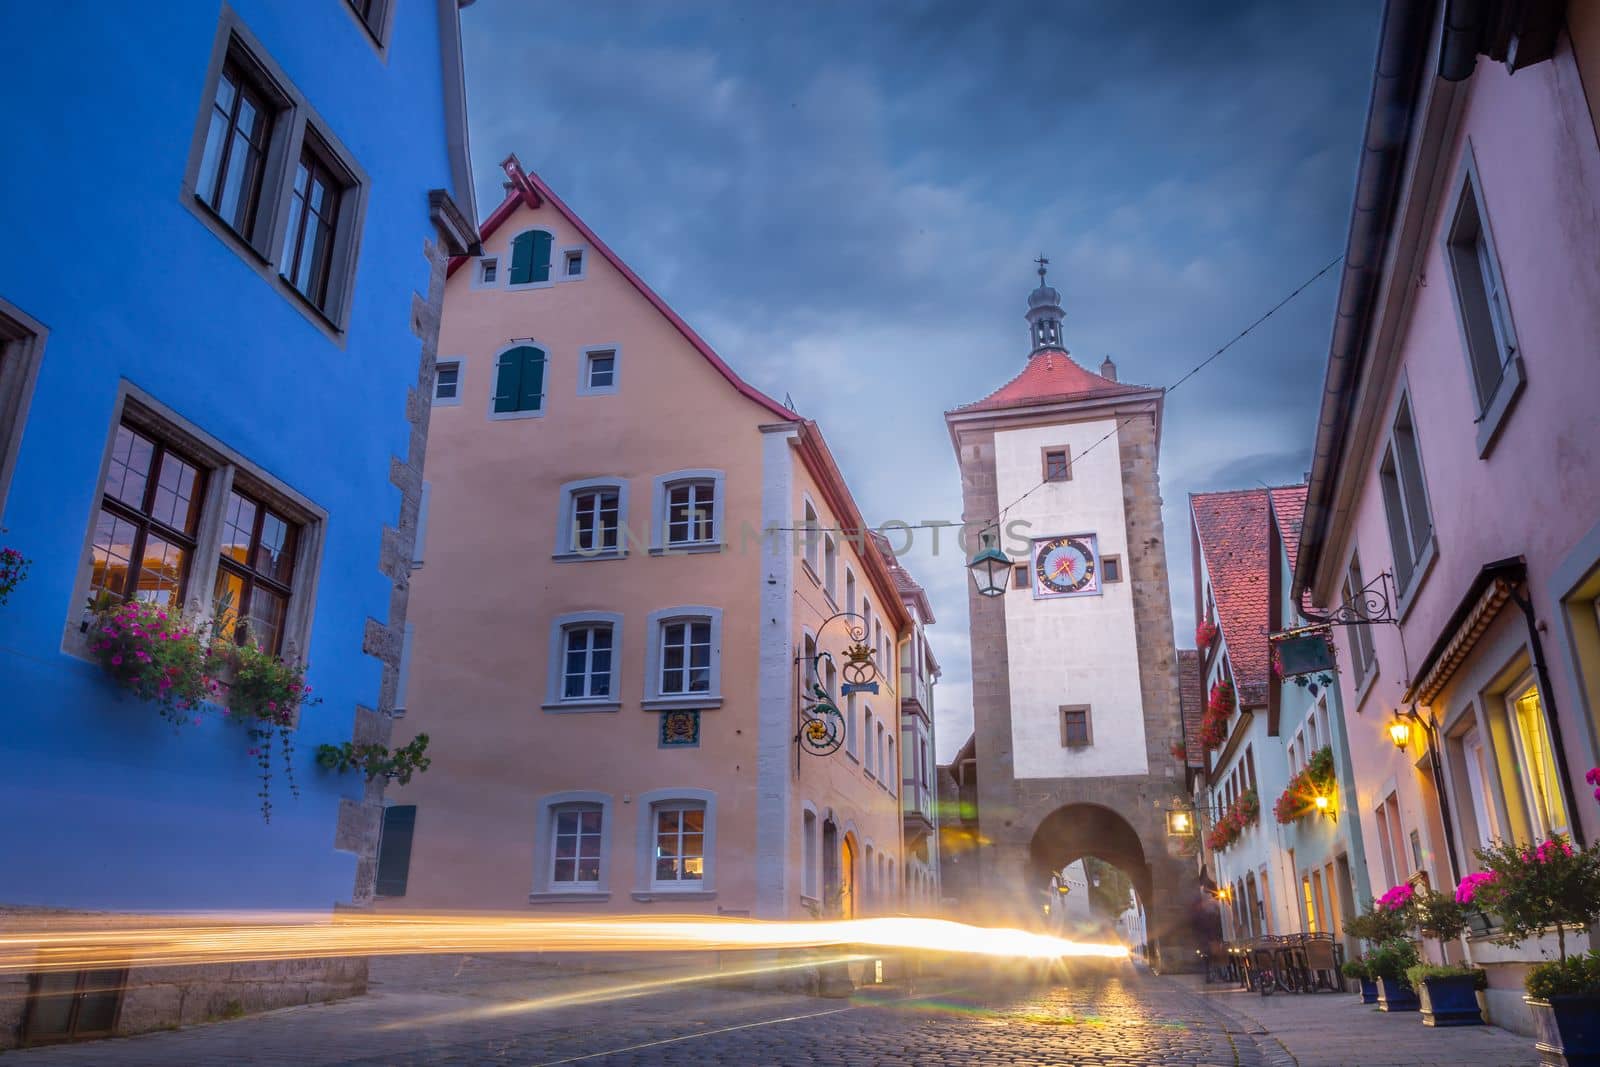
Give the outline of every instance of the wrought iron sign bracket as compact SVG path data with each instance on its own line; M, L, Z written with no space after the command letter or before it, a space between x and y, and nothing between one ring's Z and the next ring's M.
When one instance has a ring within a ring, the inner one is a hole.
M867 644L868 635L865 616L855 612L836 612L817 627L818 636L833 622L840 619L854 619L860 622L847 625L850 644L843 651L844 664L840 671L843 681L838 699L819 681L821 674L819 667L823 660L833 664L834 655L824 650L811 657L798 656L796 661L803 664L808 682L800 704L800 720L795 738L797 769L801 752L819 756L831 755L842 746L846 738L847 724L838 707L838 700L856 693L879 694L877 667L873 660L876 650Z

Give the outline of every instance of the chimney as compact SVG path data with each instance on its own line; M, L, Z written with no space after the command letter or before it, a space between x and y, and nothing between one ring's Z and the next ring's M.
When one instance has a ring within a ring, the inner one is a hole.
M1108 355L1103 362L1100 369L1100 375L1105 378L1113 382L1117 382L1117 369L1115 364Z

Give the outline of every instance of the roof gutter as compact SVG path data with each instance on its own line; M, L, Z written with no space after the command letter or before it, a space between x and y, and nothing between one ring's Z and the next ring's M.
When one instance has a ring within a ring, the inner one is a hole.
M1387 0L1382 17L1375 74L1364 133L1353 207L1320 410L1301 544L1292 589L1293 602L1298 603L1319 565L1330 522L1335 485L1353 418L1359 373L1392 230L1418 98L1427 70L1429 33L1435 9L1434 4Z

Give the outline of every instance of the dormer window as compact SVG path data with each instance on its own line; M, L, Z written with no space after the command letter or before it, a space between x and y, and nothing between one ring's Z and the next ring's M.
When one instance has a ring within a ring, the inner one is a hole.
M551 256L553 239L551 233L541 230L530 230L517 235L511 242L511 265L508 278L509 286L521 286L547 283L551 281Z
M568 250L564 255L564 274L568 277L578 277L583 274L584 262L584 255L582 249Z
M497 280L498 262L496 258L490 257L481 260L479 266L479 283L486 286L495 284Z

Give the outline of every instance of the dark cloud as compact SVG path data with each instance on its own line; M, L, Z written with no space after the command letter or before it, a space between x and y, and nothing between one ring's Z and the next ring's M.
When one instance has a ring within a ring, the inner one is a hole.
M1036 253L1046 251L1068 306L1067 342L1086 365L1113 353L1126 380L1171 383L1341 250L1380 5L1373 2L994 3L827 0L802 4L607 2L562 5L480 0L462 14L481 200L500 200L498 160L511 151L540 173L746 377L819 419L867 515L879 519L959 518L959 486L941 411L985 394L1019 371L1026 355L1021 311ZM1335 281L1329 276L1169 398L1162 460L1178 634L1190 628L1185 494L1195 488L1293 479L1304 466L1328 339ZM961 561L949 550L932 559L920 545L909 562L929 587L947 633L967 625ZM965 645L951 641L944 662L951 695L966 693ZM963 739L952 728L939 744L946 754Z

